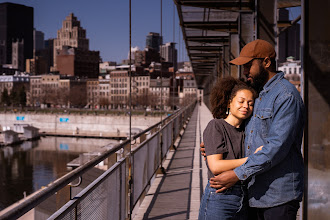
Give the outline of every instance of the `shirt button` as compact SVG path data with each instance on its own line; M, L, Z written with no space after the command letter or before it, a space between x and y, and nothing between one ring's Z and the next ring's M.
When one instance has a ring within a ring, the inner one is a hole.
M253 133L253 130L251 130L251 133Z
M260 117L263 118L263 116Z
M261 101L262 99L260 96L259 100Z
M253 117L256 117L256 113L255 116Z
M243 177L244 179L248 177L244 174Z
M249 146L246 148L250 149L250 146Z

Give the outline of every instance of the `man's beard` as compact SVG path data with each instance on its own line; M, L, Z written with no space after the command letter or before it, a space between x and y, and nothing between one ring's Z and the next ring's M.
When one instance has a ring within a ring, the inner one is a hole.
M260 72L256 76L252 77L252 81L248 81L247 83L259 93L263 88L263 86L267 83L268 79L268 73L266 69L260 63L259 68Z

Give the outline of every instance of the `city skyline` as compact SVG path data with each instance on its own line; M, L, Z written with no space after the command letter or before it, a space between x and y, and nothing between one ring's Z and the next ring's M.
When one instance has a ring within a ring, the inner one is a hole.
M119 64L123 60L128 58L129 48L129 1L111 1L99 0L97 5L85 0L78 0L64 1L66 0L51 1L33 0L35 1L21 0L8 0L3 2L8 2L25 5L34 8L34 27L45 34L45 40L52 38L56 38L57 31L62 27L62 22L71 12L75 15L81 23L81 26L86 30L88 39L90 39L90 50L100 51L100 55L103 61L115 61ZM160 0L140 0L138 1L132 1L132 47L138 47L143 50L146 44L146 36L151 32L161 33ZM183 41L176 9L172 0L163 0L163 12L162 27L163 43L172 42L174 37L178 54L178 62L185 61L190 61L186 54L185 46ZM296 7L289 9L290 19L295 19L300 13L300 7ZM175 15L174 28L173 27L173 18Z
M23 0L8 0L7 2L25 5L34 8L34 27L45 34L45 40L52 38L56 38L57 31L62 27L62 22L71 12L75 15L81 23L81 26L86 30L88 39L90 39L90 50L95 50L99 51L103 61L115 61L119 63L124 59L128 59L129 45L129 1L121 1L111 2L103 0L98 1L98 4L93 4L89 1L84 0L80 1L76 0L68 1L61 0L57 1L45 1L37 0L33 1ZM145 49L146 37L150 32L160 33L161 29L160 10L160 1L150 0L141 0L137 2L132 1L132 48L137 46L141 49ZM169 42L173 42L173 12L174 2L169 0L163 2L163 23L162 28L164 43ZM175 10L175 40L178 50L181 43L181 53L183 46L182 35L179 43L179 26L176 8ZM188 61L187 56L180 53L179 60Z

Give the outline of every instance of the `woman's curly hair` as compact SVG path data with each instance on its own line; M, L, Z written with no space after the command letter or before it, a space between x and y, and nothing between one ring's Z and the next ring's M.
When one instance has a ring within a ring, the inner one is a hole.
M253 98L256 98L256 93L254 89L249 86L245 83L239 80L229 76L229 77L222 78L218 80L212 89L210 96L211 110L212 114L214 118L226 118L227 116L226 112L227 110L228 105L233 98L235 97L237 92L245 89L251 91L253 94Z

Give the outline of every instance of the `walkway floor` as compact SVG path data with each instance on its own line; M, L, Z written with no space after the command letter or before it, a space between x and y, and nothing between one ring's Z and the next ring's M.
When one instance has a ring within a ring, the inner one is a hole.
M205 128L208 122L212 119L212 115L203 102L202 105L196 107L185 129L181 140L178 144L177 150L169 153L165 163L163 165L166 170L166 175L158 174L139 208L135 213L134 220L145 219L197 219L201 197L207 181L206 168L204 161L199 152L199 145L202 140L201 133Z

